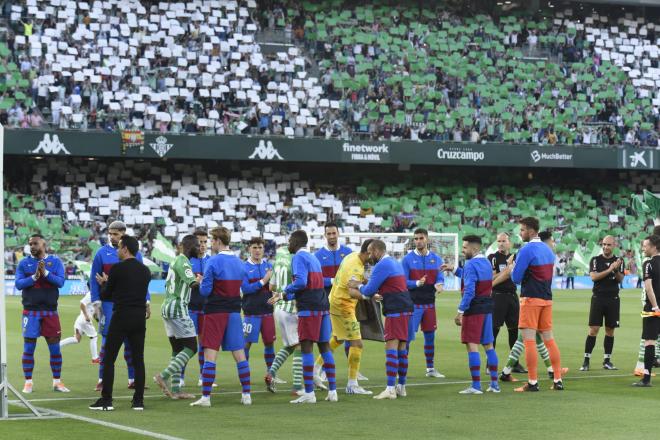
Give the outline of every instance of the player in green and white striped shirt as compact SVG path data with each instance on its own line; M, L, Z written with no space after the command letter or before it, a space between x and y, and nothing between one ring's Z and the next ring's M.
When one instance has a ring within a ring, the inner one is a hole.
M186 235L182 240L179 247L180 253L170 265L166 280L166 288L165 299L161 308L161 314L172 349L172 358L166 369L154 376L154 380L168 397L175 399L193 399L194 395L181 392L180 385L181 374L187 363L195 354L197 350L196 332L193 322L188 313L188 305L191 294L191 288L200 282L201 277L195 277L190 262L190 258L198 257L200 248L199 241L195 235ZM172 378L172 390L170 391L167 381Z
M298 337L298 320L295 301L286 301L282 299L282 293L285 287L291 283L291 261L292 257L286 246L279 248L276 253L273 269L273 275L270 280L273 296L269 302L275 306L274 314L283 342L283 348L277 353L272 365L265 377L265 381L269 391L275 392L275 379L277 371L290 355L293 354L293 394L302 395L302 357Z

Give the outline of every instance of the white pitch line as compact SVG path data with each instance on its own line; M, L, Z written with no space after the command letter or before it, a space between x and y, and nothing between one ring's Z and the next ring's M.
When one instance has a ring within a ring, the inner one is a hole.
M470 379L462 381L448 381L413 383L406 384L407 387L428 386L458 385L471 383ZM605 374L601 375L592 375L565 377L561 378L566 380L589 379L614 378L629 377L633 379L631 374ZM85 400L92 400L95 398L93 397L68 397L54 398L32 399L27 400L32 403L64 401ZM241 394L241 391L222 391L218 392L213 392L212 395L228 395ZM163 394L144 395L145 398L165 397ZM362 387L366 389L383 387L385 385L368 385ZM113 396L113 399L130 399L134 396ZM257 390L250 393L255 394L265 394L268 392L264 390ZM524 379L518 381L523 383ZM19 402L13 400L9 402Z
M38 408L41 411L48 411L52 414L56 415L102 426L114 429L128 432L163 440L184 440L184 439L168 435L145 430L119 424L96 419L69 413L62 412L50 409Z

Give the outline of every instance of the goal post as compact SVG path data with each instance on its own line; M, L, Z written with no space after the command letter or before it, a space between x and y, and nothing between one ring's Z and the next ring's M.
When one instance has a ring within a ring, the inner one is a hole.
M5 251L5 238L3 232L0 236L0 420L7 419L10 417L9 410L9 392L12 392L34 416L41 417L45 415L32 406L9 382L8 376L7 345L7 334L5 284L5 263L4 259ZM4 225L4 128L0 123L0 174L2 181L2 185L0 191L0 225ZM12 417L25 418L26 415L31 417L31 414L20 414Z
M378 239L383 240L386 244L387 252L399 261L409 252L415 249L413 237L413 233L340 233L339 239L339 243L347 246L354 250L358 250L365 239ZM428 232L430 250L441 256L444 262L451 265L456 266L459 259L459 247L458 234L454 233L448 233ZM313 252L321 248L325 245L325 239L322 232L309 233L309 248ZM458 290L460 286L456 278L450 274L445 274L445 290Z

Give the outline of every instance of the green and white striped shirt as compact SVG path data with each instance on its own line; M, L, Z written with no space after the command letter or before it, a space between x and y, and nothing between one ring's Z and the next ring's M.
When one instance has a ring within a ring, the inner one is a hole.
M281 247L277 250L273 267L273 275L271 279L271 283L273 286L273 292L282 293L287 285L291 283L292 274L291 265L292 257L287 248L285 247ZM296 313L295 300L289 301L281 300L274 305L278 309L290 313Z
M165 299L161 308L161 316L165 318L180 318L188 315L188 306L191 294L191 286L196 280L189 259L185 256L181 254L170 264L166 280L166 286Z

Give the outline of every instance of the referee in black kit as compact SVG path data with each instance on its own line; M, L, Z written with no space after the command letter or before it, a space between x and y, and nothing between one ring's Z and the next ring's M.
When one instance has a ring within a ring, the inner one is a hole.
M498 250L494 253L487 256L493 270L493 283L492 294L494 303L493 318L493 324L494 346L501 326L506 324L508 332L508 343L510 350L518 339L519 300L516 291L516 286L510 278L510 271L506 269L509 261L513 257L510 253L511 244L508 233L501 233L497 235L497 246ZM517 362L512 371L519 373L526 373L527 371Z
M120 240L118 246L118 255L121 262L113 265L108 275L104 275L105 280L101 289L101 299L114 302L113 315L106 340L104 364L102 396L93 404L89 408L93 410L100 410L109 411L113 410L112 397L114 378L114 366L119 350L126 338L133 350L133 363L135 370L135 389L131 406L135 410L143 410L145 377L144 354L144 345L146 329L147 309L146 299L151 275L149 269L135 258L139 248L138 241L133 237L125 235Z
M619 327L620 313L620 307L619 286L624 277L625 264L623 259L614 255L615 239L609 235L603 238L601 245L602 253L592 258L589 265L590 269L589 273L593 282L593 286L589 317L589 331L585 343L585 351L583 364L579 371L588 371L590 367L590 358L596 342L596 338L604 320L605 326L603 369L611 370L618 369L610 362L613 349L615 328Z

